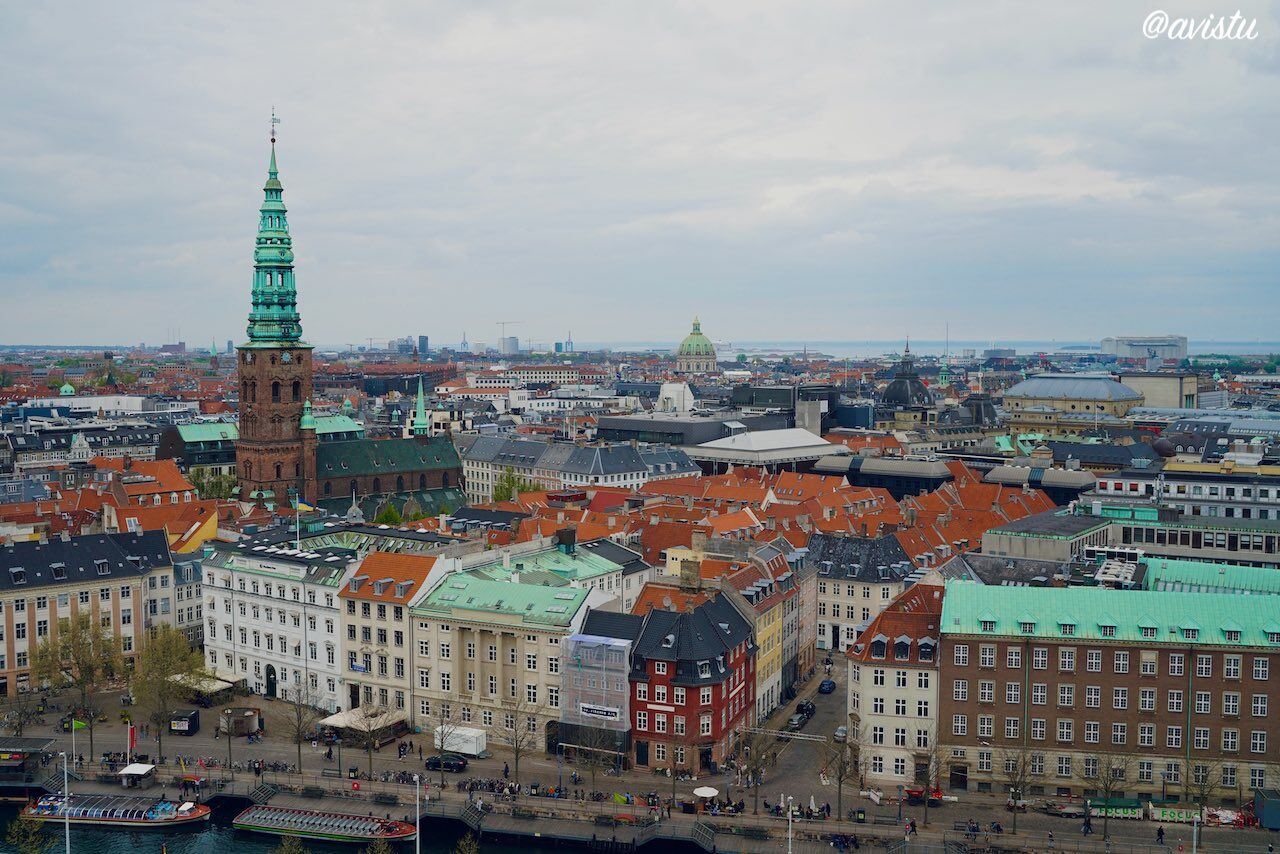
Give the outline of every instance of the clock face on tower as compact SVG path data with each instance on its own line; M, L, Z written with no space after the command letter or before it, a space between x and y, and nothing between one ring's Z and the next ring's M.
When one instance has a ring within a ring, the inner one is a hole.
M292 354L286 350L281 356L281 362L288 365L292 360Z

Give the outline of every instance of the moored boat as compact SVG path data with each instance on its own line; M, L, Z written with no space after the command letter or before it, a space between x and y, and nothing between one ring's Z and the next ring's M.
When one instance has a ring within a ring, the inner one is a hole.
M21 811L21 816L44 822L68 822L72 824L140 829L150 828L159 829L187 826L209 820L212 811L210 807L192 802L177 802L136 797L105 795L73 795L68 798L58 794L44 796Z
M412 841L418 832L414 824L369 816L352 815L265 805L248 807L234 818L233 827L239 830L266 834L295 836L301 839L366 844L378 839L390 841Z

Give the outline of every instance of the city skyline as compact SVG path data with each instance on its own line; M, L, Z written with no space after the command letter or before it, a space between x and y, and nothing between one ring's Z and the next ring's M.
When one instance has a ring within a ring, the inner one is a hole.
M9 191L0 207L0 276L9 300L7 341L159 340L161 330L207 326L241 340L251 281L251 243L272 105L282 114L279 156L297 257L299 304L306 339L329 344L420 333L443 345L461 336L496 343L493 311L515 321L519 339L678 341L698 314L716 339L738 341L939 339L947 323L954 339L1091 341L1109 334L1181 332L1194 339L1268 340L1268 311L1222 311L1266 304L1276 280L1274 137L1268 105L1279 92L1267 41L1195 44L1143 39L1131 9L1038 10L1034 21L1008 3L957 12L928 11L909 21L918 53L875 35L906 24L892 13L823 7L802 20L772 7L668 7L652 17L620 8L555 11L438 4L382 8L355 27L342 10L300 17L238 5L174 16L90 7L62 23L25 11L0 39L8 78L35 81L3 97L11 119L0 176ZM1260 27L1276 26L1260 6Z

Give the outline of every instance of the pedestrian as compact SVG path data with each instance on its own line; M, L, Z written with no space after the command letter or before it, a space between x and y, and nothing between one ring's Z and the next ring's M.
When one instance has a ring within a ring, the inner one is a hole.
M418 751L420 762L423 758L423 750L422 746L418 746Z
M1048 849L1053 849L1054 845L1054 834L1052 830L1048 831L1047 844Z
M1165 831L1162 825L1159 825L1156 834L1156 841L1158 845L1163 845L1165 838Z
M917 826L916 821L913 817L909 822L909 833L912 837L917 835Z
M509 779L510 769L506 762L504 762L503 773L504 780Z

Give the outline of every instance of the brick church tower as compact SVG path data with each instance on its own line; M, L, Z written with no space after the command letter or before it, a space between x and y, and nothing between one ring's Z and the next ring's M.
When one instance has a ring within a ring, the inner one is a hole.
M309 417L313 373L311 345L302 341L293 270L293 254L276 162L274 126L270 161L254 254L254 274L247 342L237 347L240 388L239 437L236 447L240 499L271 508L288 508L303 492L304 480L314 466L315 429L302 430L304 412Z

